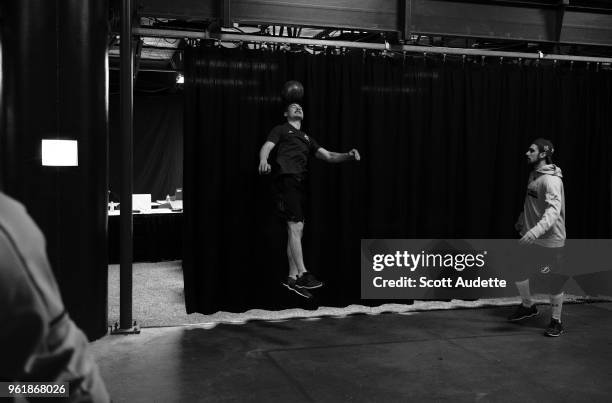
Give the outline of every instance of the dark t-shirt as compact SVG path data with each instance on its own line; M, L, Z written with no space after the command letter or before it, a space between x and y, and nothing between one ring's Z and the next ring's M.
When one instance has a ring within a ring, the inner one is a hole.
M273 161L274 170L275 175L288 174L292 174L302 176L307 172L308 161L309 155L314 155L320 147L317 141L302 131L297 129L288 123L274 127L269 134L267 140L276 144L275 149L275 154Z

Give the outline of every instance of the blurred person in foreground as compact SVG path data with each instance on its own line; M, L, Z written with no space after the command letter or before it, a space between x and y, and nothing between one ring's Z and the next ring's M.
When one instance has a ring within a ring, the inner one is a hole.
M71 319L65 309L57 284L46 255L46 242L42 233L21 204L0 192L0 322L2 326L0 333L0 382L69 382L69 397L61 401L107 403L110 399L98 368L89 351L87 338Z

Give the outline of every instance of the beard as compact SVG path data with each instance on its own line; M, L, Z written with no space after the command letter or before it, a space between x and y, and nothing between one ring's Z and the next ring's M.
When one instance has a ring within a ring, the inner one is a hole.
M544 158L541 159L537 159L534 161L533 161L529 159L527 161L528 166L530 167L534 167L538 165L542 161L546 162Z

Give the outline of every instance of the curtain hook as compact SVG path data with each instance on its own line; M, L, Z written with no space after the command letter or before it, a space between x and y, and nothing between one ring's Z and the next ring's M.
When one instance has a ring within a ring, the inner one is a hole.
M447 63L446 62L447 55L445 54L443 54L443 63Z
M503 65L503 58L504 60L503 56L499 58L501 59L499 61L501 66L502 63Z

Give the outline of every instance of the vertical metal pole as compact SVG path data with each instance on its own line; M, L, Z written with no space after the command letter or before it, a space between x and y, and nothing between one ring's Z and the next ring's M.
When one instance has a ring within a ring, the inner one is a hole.
M133 251L133 229L132 204L133 182L133 63L132 40L132 0L122 0L121 21L120 52L120 115L121 137L121 175L120 198L120 329L127 329L132 327L132 273Z
M223 0L222 3L223 20L222 21L223 27L230 28L233 26L231 18L231 0Z

